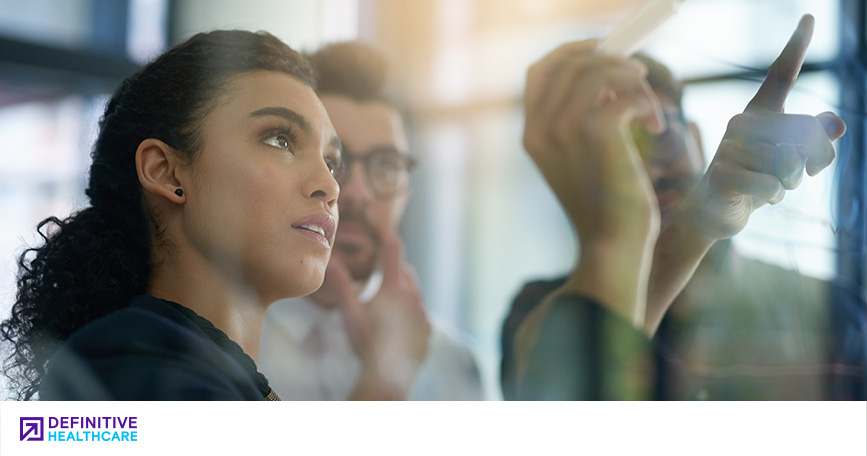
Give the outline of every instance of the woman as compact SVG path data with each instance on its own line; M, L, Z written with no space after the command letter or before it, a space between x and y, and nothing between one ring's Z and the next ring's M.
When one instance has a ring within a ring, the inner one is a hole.
M267 305L278 299L308 294L320 287L330 255L337 217L338 186L332 174L340 167L340 145L326 113L314 92L314 73L302 57L270 34L238 31L219 31L197 35L165 53L122 84L107 105L94 151L87 193L91 205L66 219L48 218L38 226L45 243L21 255L17 299L10 318L0 326L3 338L14 345L5 370L23 399L86 399L166 400L275 398L263 376L256 371L259 334Z

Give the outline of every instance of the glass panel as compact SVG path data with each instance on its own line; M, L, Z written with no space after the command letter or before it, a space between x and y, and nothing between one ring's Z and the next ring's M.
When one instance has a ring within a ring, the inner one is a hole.
M439 31L431 54L429 71L421 72L414 96L427 106L446 107L432 116L437 128L423 127L416 139L427 150L425 178L415 174L415 197L406 220L412 220L415 211L426 216L405 232L412 263L424 265L419 269L431 312L457 323L471 335L487 386L495 386L498 373L499 324L522 282L568 272L575 250L574 238L557 202L520 146L521 120L519 107L527 66L563 42L605 36L638 2L605 1L606 8L579 14L558 1L526 2L466 2L443 0L432 20ZM700 293L673 318L702 333L691 340L671 338L675 350L696 342L699 352L674 353L682 360L721 363L754 363L756 375L774 377L761 387L787 383L785 369L768 368L767 362L805 366L810 372L791 381L776 397L812 397L823 349L828 302L802 297L799 301L774 299L773 290L803 290L820 283L792 272L823 278L835 277L834 167L815 177L806 177L798 190L788 194L781 205L761 208L734 242L735 248L760 261L744 261L751 271L763 272L738 283L738 274L718 278L713 284L722 300L737 301L730 291L739 287L750 301L741 306L710 306ZM803 13L810 12L817 20L807 61L835 61L840 46L840 2L821 0L686 0L680 12L649 43L647 50L672 68L676 76L686 78L741 72L747 67L763 68L777 57ZM695 85L687 89L685 109L702 130L706 156L712 157L730 118L743 110L759 82L733 81L724 83ZM839 104L839 85L830 73L803 76L788 102L790 112L817 114ZM753 382L741 379L732 388L730 397L770 397ZM685 391L675 384L667 397L721 398L716 389ZM447 157L460 157L466 171L451 163L442 166ZM720 369L711 374L740 376L742 372ZM691 371L678 374L683 381L696 380ZM750 353L746 341L765 344ZM460 118L442 122L443 112ZM528 4L539 10L533 15Z
M828 362L834 337L844 341L844 335L828 332L832 313L851 312L852 299L836 297L836 230L839 224L835 216L835 168L846 167L844 143L839 141L837 162L816 176L805 176L799 188L788 192L781 204L761 207L752 214L746 228L733 239L735 254L719 243L713 248L685 290L670 309L657 338L661 343L660 368L666 381L663 395L672 399L752 400L815 399L828 398L828 380L846 369L843 364L854 359L837 349L831 359L846 359L837 367ZM722 82L690 85L685 92L684 107L686 114L698 124L706 157L711 159L723 135L729 118L740 112L758 88L758 81L729 80ZM787 100L786 112L814 115L827 110L839 111L839 83L831 72L803 74Z
M60 100L20 104L0 108L0 137L5 142L0 157L0 211L3 215L3 222L0 226L0 318L5 318L14 299L16 266L15 259L26 243L32 245L38 238L34 230L38 222L51 215L65 217L84 202L83 191L89 159L89 152L96 130L95 126L105 100L72 96Z
M0 34L20 39L64 47L79 48L85 47L90 41L92 36L93 0L66 0L62 1L48 0L3 0L0 4Z
M777 57L803 14L810 13L816 18L815 31L806 61L821 61L832 60L837 56L839 48L840 7L837 1L816 0L689 0L683 3L679 13L654 36L647 50L656 55L665 56L665 61L682 79L717 73L736 72L746 66L763 68Z
M290 2L281 0L249 0L242 2L231 0L215 0L204 2L178 2L175 35L178 39L183 40L196 33L221 28L235 28L251 30L265 30L275 35L294 49L312 51L331 41L349 39L357 37L359 32L359 16L360 12L358 0L298 0Z
M168 10L167 0L130 0L129 23L127 42L127 52L131 59L141 64L147 63L161 53L166 47L167 14Z
M418 270L427 308L438 321L447 322L468 334L481 369L484 390L488 399L499 399L500 328L509 305L524 282L544 278L551 278L570 270L577 249L570 225L552 192L522 147L521 138L523 123L522 110L510 106L457 120L441 120L417 125L417 148L425 154L413 178L414 194L406 215L402 232L406 238L408 259Z

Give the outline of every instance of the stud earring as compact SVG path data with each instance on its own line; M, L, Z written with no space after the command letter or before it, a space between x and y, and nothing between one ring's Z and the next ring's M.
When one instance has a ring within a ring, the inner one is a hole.
M182 197L184 193L182 189L181 188L177 188L174 193L178 196L181 197Z

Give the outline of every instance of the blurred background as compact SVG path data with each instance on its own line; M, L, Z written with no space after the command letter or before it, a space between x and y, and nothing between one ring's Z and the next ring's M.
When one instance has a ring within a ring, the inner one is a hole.
M544 181L522 149L522 91L527 67L562 42L603 36L642 2L638 0L69 0L0 0L0 275L0 318L5 318L15 297L15 258L26 245L36 242L35 225L47 216L65 216L86 203L83 195L90 148L104 103L119 82L157 54L197 32L220 28L267 30L298 50L312 51L333 40L360 39L380 48L391 60L394 83L408 109L412 151L422 162L413 175L414 194L402 229L410 262L417 268L430 315L460 332L480 361L488 399L498 399L499 333L508 305L525 281L564 274L572 265L576 247L570 227ZM699 123L705 152L712 157L730 118L741 111L756 90L766 68L782 48L803 13L816 16L815 34L803 73L787 104L787 112L815 114L829 109L844 115L850 131L838 145L838 159L832 169L806 181L780 205L761 209L734 242L741 254L822 279L838 279L864 290L864 175L865 49L865 6L861 0L686 0L679 14L659 31L645 48L687 82L684 104L687 117Z

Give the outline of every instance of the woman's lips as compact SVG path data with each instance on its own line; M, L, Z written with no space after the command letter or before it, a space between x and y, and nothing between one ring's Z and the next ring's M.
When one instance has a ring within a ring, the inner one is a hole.
M336 219L332 216L326 213L319 213L304 218L293 224L292 227L295 231L329 249L333 242L337 224Z
M327 238L318 232L309 229L304 227L298 227L294 228L298 233L322 245L327 248L331 247L330 243Z

